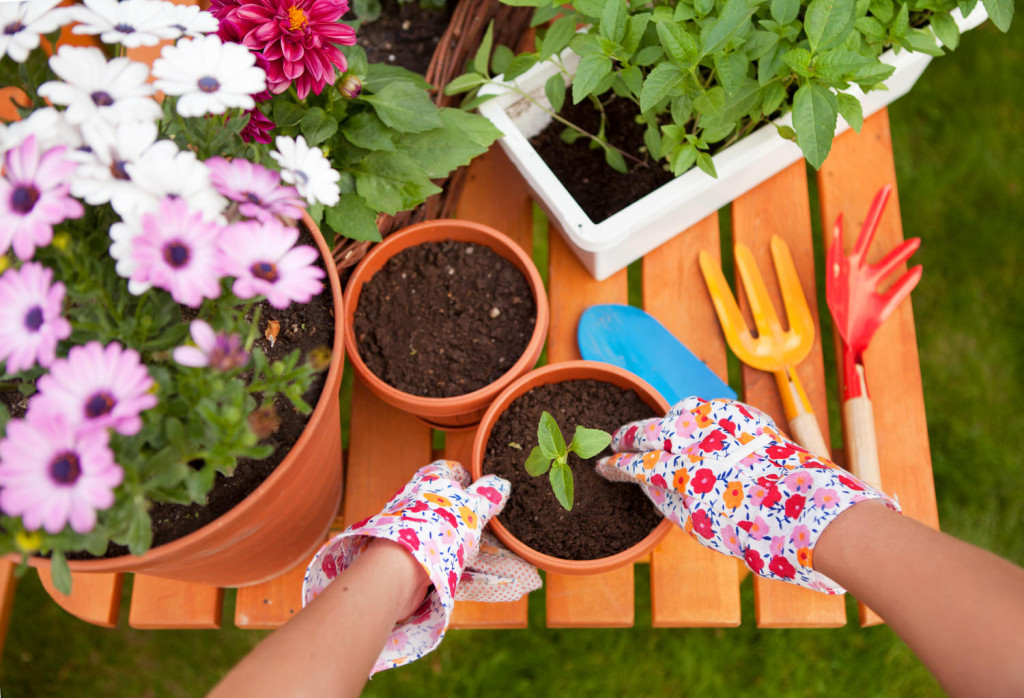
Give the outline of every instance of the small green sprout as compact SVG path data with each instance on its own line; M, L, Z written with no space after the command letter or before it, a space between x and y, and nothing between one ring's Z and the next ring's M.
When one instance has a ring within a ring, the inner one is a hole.
M572 511L574 490L572 471L568 464L568 453L573 452L583 459L594 457L611 443L611 435L604 431L577 426L572 441L567 447L558 424L548 412L543 411L538 428L538 446L534 447L525 463L525 469L532 476L539 476L548 471L553 493L566 511Z

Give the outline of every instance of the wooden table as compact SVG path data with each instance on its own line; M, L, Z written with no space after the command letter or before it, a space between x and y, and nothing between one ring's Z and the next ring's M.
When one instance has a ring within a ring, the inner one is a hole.
M937 528L938 523L912 309L908 301L880 328L865 359L876 421L884 489L898 496L906 514ZM382 402L357 381L353 390L345 493L338 528L376 512L417 468L435 458L430 428ZM643 305L724 378L728 370L725 342L698 269L697 254L703 248L720 257L719 217L716 213L643 258L642 266ZM739 585L743 575L737 560L714 554L676 529L649 557L653 623L657 627L735 626L741 623ZM772 233L782 235L790 246L815 322L820 328L816 289L818 279L806 169L802 160L732 203L732 239L750 245L762 270L772 269L767 242ZM875 191L885 183L896 184L888 115L884 110L866 120L861 135L849 132L838 138L816 181L826 238L838 213L845 213L849 245L854 241ZM548 362L578 358L574 333L581 310L595 303L627 302L627 271L598 283L588 275L558 234L551 234L549 254L550 329L548 339ZM634 624L634 570L632 566L594 577L546 576L546 607L548 627L627 627ZM488 224L510 235L529 252L532 246L531 204L527 189L497 146L473 164L456 215ZM135 574L128 623L135 628L216 628L221 626L223 590ZM783 583L754 578L756 622L759 627L838 627L847 623L844 598L823 595ZM299 611L303 565L271 582L237 590L234 624L244 628L274 628ZM71 597L55 592L46 571L39 576L56 603L89 623L111 627L117 623L123 575L75 575ZM492 628L527 627L527 599L508 604L459 603L453 620L456 627ZM798 369L827 441L828 401L840 398L826 395L825 366L819 331L811 353ZM773 376L743 367L741 396L786 424ZM873 248L875 261L902 239L898 196L894 196L885 212ZM473 433L449 433L443 456L468 463ZM0 569L0 593L4 600L0 629L5 630L14 589L11 564ZM778 308L782 308L774 273L763 274ZM879 621L863 608L860 621L869 624Z

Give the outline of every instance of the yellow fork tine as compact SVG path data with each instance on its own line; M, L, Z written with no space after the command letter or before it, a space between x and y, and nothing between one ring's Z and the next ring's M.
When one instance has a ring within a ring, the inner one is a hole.
M780 287L791 335L795 335L795 342L787 342L787 363L794 366L802 360L810 350L813 344L815 330L812 317L788 246L780 236L773 235L770 241L770 247Z
M734 297L719 266L705 250L699 252L699 263L705 282L728 344L734 353L745 363L754 363L756 356L755 342L744 320Z
M778 346L784 340L782 327L752 253L749 247L738 242L735 246L735 256L737 268L749 303L751 312L760 338L764 338L770 341L773 345Z

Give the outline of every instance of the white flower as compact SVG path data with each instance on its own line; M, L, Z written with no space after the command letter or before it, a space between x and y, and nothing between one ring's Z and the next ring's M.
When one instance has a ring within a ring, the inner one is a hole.
M281 176L284 181L295 186L301 196L305 197L309 204L321 203L329 207L337 204L340 198L340 189L337 183L341 177L333 168L319 147L309 147L301 134L296 138L277 136L275 143L277 150L269 154L276 160L281 169Z
M154 89L147 81L149 71L146 65L126 58L115 58L107 62L99 48L62 46L49 60L50 67L63 81L48 81L38 88L39 95L67 108L65 116L70 124L77 125L99 118L113 124L125 121L156 120L162 116L162 109L152 97Z
M138 188L132 181L127 171L127 165L138 160L156 140L158 130L154 122L144 121L125 123L113 127L100 120L83 127L83 133L88 149L80 152L75 158L80 164L72 182L72 194L93 206L116 201L115 210L132 210L134 201L139 197Z
M210 12L201 10L197 5L166 4L164 18L168 26L181 33L173 38L183 36L194 37L218 32L219 22Z
M138 266L133 256L134 239L143 233L141 216L135 215L125 216L125 221L112 224L109 229L109 235L112 241L109 250L110 255L116 262L115 270L120 277L128 279L128 291L134 295L141 295L151 288L153 284L130 279Z
M26 60L30 52L39 46L41 34L48 34L71 20L65 8L55 9L61 0L35 0L28 2L0 3L0 59L6 54L19 64Z
M70 9L73 16L79 23L71 30L76 34L100 35L102 42L110 44L119 43L128 48L135 48L141 46L155 46L162 39L172 39L180 35L179 31L171 26L167 19L166 3L156 0L126 0L122 3L115 0L84 0L84 5L76 5Z
M36 135L36 143L42 152L59 145L67 146L67 159L77 160L75 151L83 145L82 137L78 128L69 124L65 118L63 113L52 107L44 107L35 110L25 119L7 124L0 124L0 152L5 152L21 144L29 134Z
M190 40L184 38L175 45L163 47L160 58L154 62L152 73L156 78L155 87L170 95L179 95L177 110L182 116L193 117L209 114L223 114L227 108L238 107L249 110L256 105L251 95L266 90L265 74L262 69L255 67L256 57L248 48L236 43L224 43L216 36L201 36Z
M138 189L135 199L121 207L116 199L112 202L116 211L124 218L128 215L159 211L161 201L166 197L185 199L192 210L203 213L208 220L218 222L224 221L222 213L228 203L216 190L211 183L209 169L190 151L180 151L174 142L167 140L159 140L151 146L135 161L126 164L127 173Z

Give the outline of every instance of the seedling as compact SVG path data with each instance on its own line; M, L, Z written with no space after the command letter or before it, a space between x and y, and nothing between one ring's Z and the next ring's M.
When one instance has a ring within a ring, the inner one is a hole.
M568 464L568 454L573 451L581 458L586 459L598 455L611 441L611 435L605 431L577 426L571 443L567 447L557 421L545 410L541 416L538 428L538 446L534 447L525 463L525 469L532 476L539 476L548 471L551 485L555 496L566 511L572 511L574 490L572 471Z

